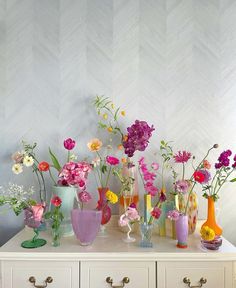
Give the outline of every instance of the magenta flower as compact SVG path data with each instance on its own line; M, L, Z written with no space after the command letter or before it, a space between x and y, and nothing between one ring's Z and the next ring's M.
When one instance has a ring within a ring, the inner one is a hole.
M230 161L229 157L232 155L232 151L230 150L225 150L227 151L223 151L220 155L218 159L218 163L215 164L215 168L218 169L219 169L224 166L224 167L228 167L230 165Z
M188 192L189 186L189 182L185 180L180 180L176 181L176 182L174 186L175 190L176 191L180 193L186 194Z
M128 157L132 157L136 151L143 151L147 148L149 141L150 137L152 136L152 132L155 130L153 124L151 127L146 123L148 122L136 120L134 124L132 126L127 128L128 135L127 136L125 141L123 141L123 145L125 153Z
M154 197L155 196L156 196L159 190L158 189L158 188L153 185L154 184L150 182L146 182L146 184L144 186L145 191L149 194Z
M178 210L172 210L167 213L167 218L171 219L172 220L177 221L179 219L180 213Z
M78 193L78 197L79 199L82 203L86 203L90 201L92 198L90 194L91 193L89 193L86 191L80 191L82 192Z
M161 191L159 198L160 203L162 203L166 201L166 197L165 193Z
M198 171L201 172L204 176L204 182L203 180L202 184L206 184L207 183L211 180L211 176L210 172L204 169L202 169Z
M75 146L76 142L70 138L69 138L65 140L64 141L64 145L65 149L70 150L72 150Z
M115 157L111 156L107 156L106 158L106 162L111 165L114 166L119 164L119 159Z
M152 169L154 170L158 170L159 168L159 164L155 162L154 161L151 165Z
M184 163L188 162L188 161L191 157L191 153L186 151L178 151L178 153L173 156L175 160L176 163Z
M152 215L155 219L159 219L161 215L162 211L160 208L156 207L154 207L154 208L151 212L151 217Z

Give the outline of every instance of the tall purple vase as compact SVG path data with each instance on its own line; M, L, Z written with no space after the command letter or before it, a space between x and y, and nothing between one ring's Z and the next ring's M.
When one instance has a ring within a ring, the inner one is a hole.
M177 241L178 241L176 246L179 248L187 248L188 230L188 216L186 215L180 215L178 220L176 222L176 233Z

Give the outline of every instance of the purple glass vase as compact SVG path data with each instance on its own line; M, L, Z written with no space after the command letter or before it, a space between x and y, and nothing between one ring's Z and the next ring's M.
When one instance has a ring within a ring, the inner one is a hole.
M92 210L85 210L73 209L71 212L72 227L77 238L82 246L91 245L94 240L95 239L100 227L102 216L102 211Z
M176 246L179 248L187 248L188 230L188 216L186 215L180 215L178 220L177 220L175 225L176 227L176 233L177 241L178 241Z

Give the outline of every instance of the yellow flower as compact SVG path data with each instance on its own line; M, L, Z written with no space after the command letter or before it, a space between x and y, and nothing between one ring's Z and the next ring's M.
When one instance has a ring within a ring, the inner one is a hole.
M108 117L108 116L105 112L102 117L106 120Z
M214 230L207 226L203 226L200 231L201 236L203 240L210 241L214 240L215 236L215 234Z
M113 130L113 128L111 127L109 127L108 126L107 131L111 133Z
M118 150L122 150L123 149L123 145L121 144L120 143L117 147Z
M118 197L115 193L110 190L109 189L106 193L106 197L109 202L113 204L117 203L118 201Z
M113 110L115 107L115 106L112 102L111 107Z
M127 115L126 114L124 110L122 111L121 112L122 117L123 116Z
M121 158L121 162L124 164L128 163L127 162L127 158L123 157L125 158Z
M103 144L102 143L99 139L95 138L93 139L87 144L87 148L88 147L90 151L95 152L99 151L101 148Z

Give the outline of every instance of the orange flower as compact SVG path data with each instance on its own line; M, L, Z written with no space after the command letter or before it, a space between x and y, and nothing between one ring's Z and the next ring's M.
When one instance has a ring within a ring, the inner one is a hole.
M123 141L126 142L128 138L128 135L124 135L123 137Z
M100 150L103 144L102 143L99 139L95 138L91 140L87 145L87 146L91 152L95 152Z
M38 165L39 172L40 171L44 171L45 172L49 170L50 166L47 162L43 161L44 162L40 162Z
M122 150L123 149L123 145L121 144L120 143L117 147L118 150Z
M210 169L211 167L211 165L208 160L203 160L203 167L206 169Z
M108 126L107 131L111 133L113 130L113 128L111 127L109 127Z
M127 158L121 158L121 162L124 164L128 163L127 162Z
M122 111L121 112L122 117L123 116L127 115L126 114L124 110Z

